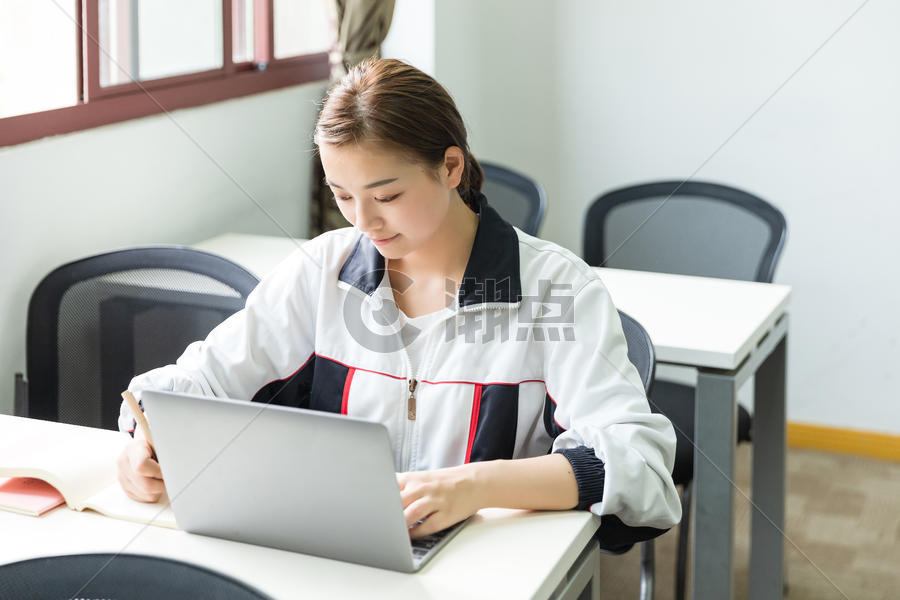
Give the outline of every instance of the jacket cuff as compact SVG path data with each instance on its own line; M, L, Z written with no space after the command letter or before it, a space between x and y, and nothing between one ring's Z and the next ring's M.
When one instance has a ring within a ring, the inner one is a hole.
M581 510L588 510L592 504L602 501L605 478L605 469L603 461L596 457L593 449L585 446L573 448L556 450L555 453L563 454L571 464L578 488L578 504L574 509Z

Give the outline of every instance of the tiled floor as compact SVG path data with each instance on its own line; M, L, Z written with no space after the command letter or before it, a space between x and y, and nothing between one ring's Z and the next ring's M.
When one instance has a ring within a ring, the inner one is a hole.
M806 450L789 450L787 461L786 536L785 549L787 564L788 600L858 599L863 600L900 599L900 463ZM752 447L744 443L738 448L736 462L736 484L743 493L735 493L735 599L747 598L750 523L749 496ZM624 556L603 556L601 560L601 580L608 598L638 598L639 552L636 548ZM657 586L655 598L665 600L673 598L674 571L677 530L672 530L657 541Z

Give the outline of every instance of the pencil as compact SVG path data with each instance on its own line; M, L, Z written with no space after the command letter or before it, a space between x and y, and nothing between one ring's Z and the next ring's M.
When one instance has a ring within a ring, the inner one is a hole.
M137 425L152 448L153 444L149 424L139 404L131 392L127 390L121 393L121 395L131 411L133 415Z

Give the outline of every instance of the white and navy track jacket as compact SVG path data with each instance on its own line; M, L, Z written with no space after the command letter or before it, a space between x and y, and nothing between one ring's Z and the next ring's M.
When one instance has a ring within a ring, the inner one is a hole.
M570 460L579 488L579 505L603 516L599 536L607 547L618 547L659 534L680 520L680 503L670 475L674 462L675 434L666 417L651 413L637 372L629 360L619 317L601 280L584 262L564 248L526 234L508 224L479 196L479 224L462 285L448 289L453 312L424 332L398 317L384 259L369 240L352 227L329 232L305 243L257 286L244 308L214 329L205 340L192 343L176 363L135 377L128 388L139 396L142 389L157 389L264 402L351 415L380 422L389 430L397 472L440 468L475 461L531 457L559 450ZM427 336L420 368L412 373L403 341L417 335ZM131 414L123 403L119 428L133 429Z

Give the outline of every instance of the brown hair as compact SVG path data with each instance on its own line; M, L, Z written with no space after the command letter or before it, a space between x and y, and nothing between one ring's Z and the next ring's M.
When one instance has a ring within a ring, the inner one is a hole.
M454 101L445 88L427 74L401 61L392 59L369 59L351 69L328 93L317 121L314 138L316 145L327 143L339 146L352 143L373 142L392 147L414 161L423 163L430 168L436 168L443 163L446 149L454 145L462 150L465 160L464 170L457 190L466 202L470 203L468 190L480 191L484 177L482 169L468 147L466 128Z

